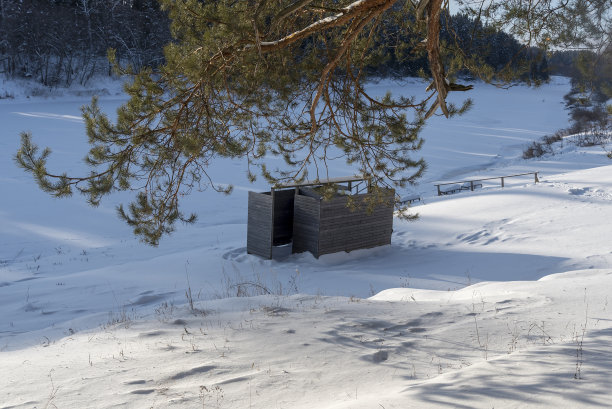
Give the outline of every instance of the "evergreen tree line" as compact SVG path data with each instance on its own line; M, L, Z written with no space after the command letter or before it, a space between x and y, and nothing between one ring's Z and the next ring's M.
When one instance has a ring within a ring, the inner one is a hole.
M159 8L156 0L0 0L0 73L9 78L32 78L47 86L69 85L75 81L85 85L95 73L110 73L111 69L105 55L110 47L115 49L118 62L123 65L130 65L137 69L146 66L156 66L163 61L162 47L170 41L168 18Z
M136 70L146 66L155 67L163 63L163 46L171 41L168 16L159 7L157 0L0 0L0 73L9 78L32 78L47 86L66 86L76 82L84 84L96 73L111 73L111 67L106 58L107 49L116 49L116 60L122 66L130 65ZM464 68L459 72L466 76L482 74L483 70L499 75L506 69L522 72L521 79L535 81L546 80L549 74L546 54L537 49L524 47L511 35L480 23L465 15L458 14L449 18L443 17L441 39L447 46L446 62L466 65L465 60L480 61L472 70ZM379 37L379 51L368 68L369 75L377 77L429 75L426 52L413 33L388 26L388 35ZM456 54L456 50L462 50L463 55Z
M473 76L492 78L496 77L500 80L510 80L519 78L525 81L538 82L548 80L550 73L547 55L544 51L536 47L527 47L522 44L512 35L485 24L464 14L449 16L443 13L440 36L445 60L449 65L455 65L459 69L451 70L466 78ZM388 30L394 34L380 37L380 47L385 48L383 62L370 68L371 72L376 72L384 76L428 76L427 54L421 44L414 42L416 37L409 32L398 30Z

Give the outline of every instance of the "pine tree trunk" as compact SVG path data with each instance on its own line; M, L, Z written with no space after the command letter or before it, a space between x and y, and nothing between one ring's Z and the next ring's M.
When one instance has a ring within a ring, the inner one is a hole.
M440 16L442 8L443 0L429 0L427 7L427 45L428 59L434 86L437 91L437 101L427 115L431 117L439 105L446 118L449 114L445 101L448 91L445 72L440 53L440 31L441 29Z

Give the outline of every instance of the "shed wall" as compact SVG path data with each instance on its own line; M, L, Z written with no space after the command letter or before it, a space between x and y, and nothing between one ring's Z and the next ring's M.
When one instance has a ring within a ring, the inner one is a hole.
M302 195L296 195L294 205L293 228L293 253L299 253L309 251L316 257L320 257L318 247L319 243L320 207L320 200L315 198Z
M337 197L327 201L321 201L318 253L317 257L324 254L368 248L390 244L393 225L393 190L388 190L388 203L379 204L369 213L365 202L367 194L354 196L355 209L347 208L348 197Z
M248 214L247 237L247 253L270 259L272 255L272 198L270 194L253 192L249 192L248 199Z

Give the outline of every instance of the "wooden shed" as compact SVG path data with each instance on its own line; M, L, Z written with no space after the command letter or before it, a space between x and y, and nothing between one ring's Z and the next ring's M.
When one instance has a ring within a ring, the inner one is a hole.
M374 206L370 204L373 193L368 184L362 177L354 176L346 178L337 178L277 187L268 192L249 192L247 239L247 252L266 258L272 258L274 249L280 246L291 246L291 253L309 251L316 257L332 253L373 247L390 244L392 234L394 189L378 189L376 194L380 195ZM330 199L324 199L319 189L326 185L333 185L337 191Z

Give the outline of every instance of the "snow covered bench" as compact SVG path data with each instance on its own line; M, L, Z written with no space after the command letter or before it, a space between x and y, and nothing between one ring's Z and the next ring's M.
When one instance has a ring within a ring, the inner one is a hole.
M479 181L468 181L470 182L466 182L461 185L461 190L469 190L473 191L473 190L478 188L482 188L482 183L476 183Z
M461 191L462 190L462 186L458 184L452 184L448 185L444 185L443 187L439 187L442 185L437 185L438 187L438 195L447 195L456 193Z
M399 203L402 205L411 204L418 201L422 201L422 198L418 195L409 195L411 196L406 196L400 199Z

